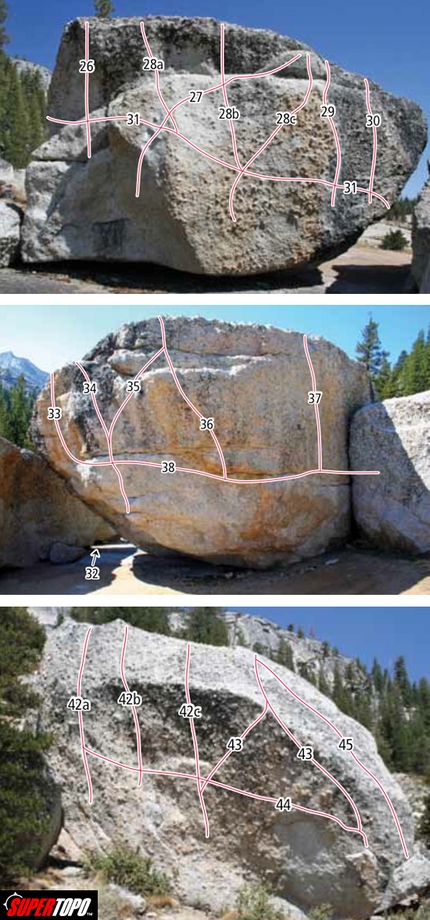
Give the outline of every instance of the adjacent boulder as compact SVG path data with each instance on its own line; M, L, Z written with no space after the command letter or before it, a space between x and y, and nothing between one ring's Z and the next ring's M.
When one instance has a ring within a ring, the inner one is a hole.
M64 481L51 470L44 460L29 450L22 449L0 437L0 567L22 567L48 558L59 542L88 547L96 541L106 541L115 536L112 528L71 493Z
M174 461L178 467L222 476L221 461L210 431L200 430L199 420L179 393L164 354L142 376L140 392L129 399L113 430L112 445L131 507L127 515L116 472L110 465L106 437L89 395L83 395L83 376L77 365L68 365L55 374L56 404L62 411L60 426L66 445L79 463L69 458L47 413L51 400L49 386L41 393L36 408L34 436L51 465L67 479L76 493L126 538L152 553L174 551L220 563L261 566L312 556L347 538L350 525L350 489L347 475L318 474L287 481L253 485L220 481L187 472L162 475L160 468L140 466L135 461L158 463ZM214 419L216 435L223 449L229 478L254 480L307 472L318 468L317 435L314 406L307 404L312 384L301 334L264 326L236 324L201 319L165 318L166 337L170 355L185 394L206 418ZM310 337L308 343L319 389L323 391L321 410L324 467L331 470L348 470L348 430L351 413L371 397L364 368L322 338ZM155 318L125 326L96 345L83 360L84 368L97 386L97 402L108 427L127 395L126 384L162 346L159 321Z
M21 219L19 208L12 203L0 200L0 268L10 266L17 258L19 250Z
M393 817L380 788L348 754L339 749L339 739L329 725L293 698L265 668L258 668L261 682L281 720L302 744L312 744L317 760L353 798L368 836L368 850L358 834L349 832L330 819L296 810L280 813L271 802L257 801L211 784L203 790L210 828L207 838L195 780L195 759L189 721L177 713L186 700L184 683L187 643L130 627L124 666L128 686L143 697L139 710L143 768L189 775L180 777L145 774L139 789L138 774L87 755L93 790L93 805L89 806L77 715L65 707L78 675L87 626L68 620L49 634L37 683L41 698L40 726L55 736L48 761L63 789L64 823L75 844L84 852L128 846L153 859L154 866L175 876L175 894L182 901L207 905L214 912L233 905L237 890L245 881L268 882L277 894L306 912L329 902L336 917L368 918L379 906L392 877L406 861ZM189 674L191 703L202 707L201 717L193 720L198 740L200 777L206 777L224 755L229 738L238 736L261 714L265 704L254 674L254 654L245 648L225 649L192 644ZM291 796L293 803L337 817L348 827L357 827L353 806L325 774L297 758L297 748L270 713L247 736L241 753L233 754L217 772L214 780L264 797ZM135 727L131 712L116 703L123 687L119 673L125 623L118 621L92 629L82 681L82 695L91 701L91 711L83 716L86 748L134 769L138 762ZM391 800L412 856L414 829L410 805L378 755L375 740L365 728L339 711L335 704L304 679L278 665L275 670L291 689L353 741L355 754L383 786Z
M371 464L382 472L379 477L358 477L353 483L353 506L355 519L362 533L374 543L384 548L415 553L425 553L430 551L430 391L411 396L391 399L365 407L356 413L352 421L350 455L352 465Z
M412 274L421 293L430 293L430 178L424 186L420 193L413 215L412 243L413 249Z
M51 123L52 137L35 152L27 174L29 205L23 231L23 259L28 262L67 260L149 262L204 275L245 275L299 267L346 251L370 223L386 214L385 205L377 198L369 205L366 193L344 195L339 188L335 207L331 207L331 188L317 183L270 181L267 177L309 177L333 182L336 170L336 145L328 118L320 117L327 72L323 57L296 40L267 31L227 25L225 32L225 76L261 73L279 67L300 53L298 61L274 75L228 84L228 103L241 114L234 122L240 163L245 166L275 130L277 113L297 108L305 98L309 81L305 56L309 51L314 83L308 102L297 116L297 125L285 125L249 167L264 178L242 176L235 197L236 224L229 214L229 193L237 174L228 119L220 120L220 108L224 103L222 89L202 95L198 104L186 103L174 111L178 130L191 144L164 129L150 146L143 162L140 197L136 198L136 175L140 152L155 130L146 124L128 127L125 120L92 124L92 158L88 160L86 125L62 126ZM91 118L139 113L141 119L160 125L167 114L157 94L153 71L142 71L144 51L139 18L97 19L89 19L90 53L96 69L89 75L89 105ZM220 23L214 19L148 16L144 24L153 55L164 63L159 83L167 106L220 83ZM374 190L393 202L415 168L426 141L426 124L419 106L405 99L394 97L371 82L371 105L381 118ZM363 190L369 187L373 148L373 130L366 127L366 103L364 78L332 65L329 101L337 106L335 121L342 153L341 182L355 180ZM48 112L54 118L78 121L84 118L84 76L79 71L85 45L85 19L78 19L66 25L49 93ZM215 163L211 155L232 168ZM195 146L209 154L209 158L196 151Z

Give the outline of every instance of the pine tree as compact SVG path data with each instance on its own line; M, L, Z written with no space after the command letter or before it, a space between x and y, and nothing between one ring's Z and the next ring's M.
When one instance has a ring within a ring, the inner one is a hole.
M426 846L430 848L430 794L425 797L424 803L424 811L421 817L418 828L418 835L424 842Z
M325 676L323 667L320 668L318 679L318 688L320 692L329 697L331 696L330 686Z
M304 639L305 637L305 633L302 627L299 627L297 631L297 637L301 639Z
M388 360L388 353L383 351L379 335L379 324L373 320L372 316L370 313L368 322L362 331L362 337L361 341L357 343L356 350L358 361L363 364L371 381L377 390L377 382L381 369Z
M99 625L111 622L117 619L121 619L133 626L148 632L158 633L164 635L170 635L169 614L169 608L147 607L80 607L71 609L71 617L79 622L93 623Z
M5 25L7 19L9 6L4 0L0 0L0 50L2 50L9 40L8 36L6 32Z
M108 18L115 10L115 9L111 0L94 0L94 4L96 16L103 18Z
M189 615L185 635L188 640L209 645L220 646L229 646L229 635L226 620L223 618L221 609L209 607L200 607L192 610Z
M407 672L404 656L399 656L394 663L394 686L399 690L403 703L407 707L412 703L412 689Z
M281 639L280 643L275 659L276 662L288 668L289 670L294 671L295 669L294 662L293 653L291 645L287 640Z
M294 624L290 623L287 627L287 630L292 633L296 632L295 631L295 627Z

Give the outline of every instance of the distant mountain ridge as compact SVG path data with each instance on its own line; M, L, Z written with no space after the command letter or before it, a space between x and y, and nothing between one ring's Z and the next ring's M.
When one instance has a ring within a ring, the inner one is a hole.
M45 384L50 374L43 371L26 358L16 356L11 350L0 354L0 382L6 390L13 387L21 375L24 377L27 389L39 392Z

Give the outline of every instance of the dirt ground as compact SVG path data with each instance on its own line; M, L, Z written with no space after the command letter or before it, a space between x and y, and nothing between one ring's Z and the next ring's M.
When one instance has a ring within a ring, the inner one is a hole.
M109 265L82 263L78 265L73 263L53 264L38 268L21 267L0 270L0 294L35 294L54 293L58 294L165 293L241 293L266 295L290 293L317 294L323 293L360 294L403 293L408 286L410 273L411 251L409 247L401 252L382 250L361 240L341 256L323 263L317 268L296 274L282 272L250 278L204 278L155 266Z
M94 598L116 595L173 595L177 596L207 594L212 595L327 595L406 594L430 595L430 557L411 558L386 554L353 546L347 546L339 551L281 568L264 571L233 569L223 566L216 566L178 556L156 557L147 554L128 544L122 543L117 545L100 547L100 581L85 581L85 566L91 565L89 556L73 564L54 566L46 562L24 569L5 572L0 577L0 590L3 595L57 594L88 595Z

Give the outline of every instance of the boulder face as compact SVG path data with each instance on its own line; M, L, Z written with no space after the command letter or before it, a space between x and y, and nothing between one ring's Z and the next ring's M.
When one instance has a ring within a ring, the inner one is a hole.
M48 560L53 551L58 553L58 544L65 545L69 548L78 546L87 547L98 541L106 541L113 538L114 532L110 525L82 503L68 488L66 484L47 464L43 459L29 450L22 449L0 437L0 567L24 567L40 561Z
M412 271L413 276L421 293L430 293L430 178L423 187L418 198L413 215L412 242L413 252Z
M222 90L204 92L220 84L221 24L214 19L148 16L144 22L151 53L165 65L162 71L141 70L145 50L138 18L89 19L90 56L96 68L89 76L89 117L102 118L133 113L153 125L161 125L167 114L155 85L155 73L159 74L161 94L168 109L195 93L203 95L174 109L175 128L169 121L148 148L143 161L140 196L136 199L136 174L141 151L154 134L154 127L143 123L129 127L124 120L99 121L91 126L92 156L88 160L86 126L50 124L54 135L35 152L27 174L29 206L23 229L23 259L28 262L74 260L149 262L203 275L246 275L299 267L345 251L370 223L386 214L385 204L376 197L369 205L367 193L345 194L338 188L335 207L331 207L331 186L316 182L276 181L266 177L307 177L333 184L337 165L336 141L328 118L320 115L327 75L324 59L305 45L276 33L228 24L225 28L225 78L274 70L301 54L293 64L269 76L234 80L227 85L228 106L240 114L233 121L220 117L220 106L226 105ZM380 115L374 190L390 202L396 199L417 163L426 141L426 124L420 108L410 101L392 96L373 83L369 84L372 111ZM366 92L363 78L332 65L328 102L336 106L335 124L341 151L340 183L356 181L359 188L369 189L373 149L373 129L366 126ZM49 93L48 110L50 117L74 122L84 119L84 76L79 70L85 47L85 19L77 19L65 28ZM307 55L314 80L307 104L297 114L297 124L286 124L258 156L253 159L277 127L277 113L292 112L305 100L309 84ZM237 175L251 161L249 168L261 178L242 175L234 199L235 223L229 212L230 190ZM238 159L235 163L230 126L235 130Z
M253 481L318 470L317 431L314 406L307 404L312 383L301 334L271 327L208 321L204 319L165 318L167 351L184 394L206 419L212 419L225 461L228 481L223 481L222 462L210 430L200 430L200 422L179 391L163 352L141 377L139 392L129 398L112 431L112 458L120 463L116 473L110 463L106 437L90 396L83 394L83 375L78 367L70 364L54 374L56 405L63 412L59 427L67 447L77 462L68 456L52 422L47 419L51 398L48 386L40 395L36 408L34 435L51 465L66 478L79 496L113 524L118 533L147 550L159 553L174 551L218 563L260 566L292 561L319 553L348 536L350 519L350 493L348 476L318 473L283 482L257 483ZM348 470L348 429L350 414L371 397L364 369L324 339L309 337L308 346L318 389L323 391L321 415L324 468L332 470ZM163 345L158 318L126 326L102 341L83 359L82 366L97 387L97 403L107 428L127 397L127 384ZM177 463L177 473L163 475L160 466L164 461ZM128 515L117 477L120 472L131 511Z
M366 406L357 412L352 421L350 455L352 464L359 464L365 461L375 465L381 472L380 477L357 477L353 484L353 511L356 522L366 537L383 548L421 554L430 552L430 391L411 396L389 399L381 403Z
M7 267L17 260L19 250L21 219L19 208L12 203L0 200L0 268Z
M339 736L318 716L296 700L264 666L264 658L257 668L262 687L277 715L300 743L313 746L315 759L345 790L358 810L369 845L367 850L359 833L345 831L335 820L298 810L279 812L274 807L278 798L289 796L294 804L338 818L348 828L358 827L352 803L323 771L297 758L297 749L270 711L246 736L241 753L233 753L212 778L225 786L207 785L203 793L209 824L207 840L195 777L195 761L189 719L180 717L179 708L187 701L184 688L187 643L130 628L123 670L130 690L141 695L142 703L136 710L141 734L142 768L161 774L144 773L138 788L139 770L126 770L88 754L94 801L89 806L87 783L81 750L78 715L65 707L75 688L88 627L68 620L48 635L37 685L42 701L39 725L54 735L54 744L47 757L57 781L63 784L64 823L71 838L81 852L128 845L153 858L155 867L176 875L174 893L187 903L201 903L215 911L233 905L237 889L246 881L268 882L278 895L305 911L329 902L338 917L367 918L377 909L395 872L405 863L404 851L388 804L374 780L346 753L339 749ZM191 703L202 708L201 717L193 719L199 750L200 777L206 778L224 756L229 738L239 736L263 713L264 701L254 672L254 654L244 648L226 649L190 644L189 685ZM133 713L116 702L124 687L119 673L125 625L120 620L91 630L80 695L91 702L91 711L83 715L86 748L105 758L136 768L138 759ZM396 812L407 846L412 856L414 828L410 805L379 757L374 739L365 728L343 714L310 683L277 664L274 669L291 690L354 741L354 754L382 785ZM261 802L227 789L225 785L270 799ZM164 770L183 775L163 777Z

